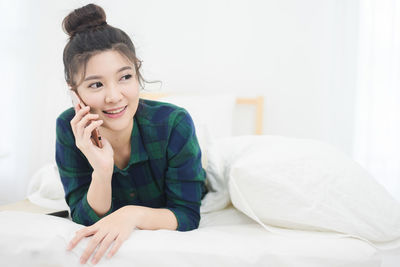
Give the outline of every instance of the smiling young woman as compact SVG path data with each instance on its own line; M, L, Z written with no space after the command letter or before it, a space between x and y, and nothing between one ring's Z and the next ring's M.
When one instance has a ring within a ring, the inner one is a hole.
M144 81L140 73L141 61L137 58L134 46L128 35L121 30L107 24L104 10L96 5L90 4L72 11L63 21L63 27L70 37L63 54L66 81L71 90L75 92L83 103L66 110L57 118L56 135L56 161L73 221L87 226L78 231L67 248L72 249L85 237L93 236L81 258L83 264L93 255L92 263L97 263L112 244L108 257L114 254L134 229L166 229L184 231L194 230L199 226L201 201L207 192L205 184L205 172L201 164L201 153L191 117L186 110L171 104L141 99L139 93ZM98 148L91 135L95 128L99 130L103 146Z
M93 56L88 60L86 68L86 76L81 84L75 88L81 98L90 108L90 113L98 114L97 119L103 120L103 124L99 128L103 138L109 141L114 151L114 157L121 158L121 153L127 155L130 151L130 140L133 124L133 118L138 107L139 99L139 84L133 64L126 58L116 51L111 50L100 53ZM122 169L120 164L115 164Z

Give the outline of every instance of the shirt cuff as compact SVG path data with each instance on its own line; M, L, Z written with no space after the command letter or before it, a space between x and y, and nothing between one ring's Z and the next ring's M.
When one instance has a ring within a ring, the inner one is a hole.
M87 217L87 221L91 222L90 223L90 225L95 223L101 219L112 213L113 209L113 204L111 201L111 206L108 212L105 214L101 216L98 216L89 204L87 200L87 193L86 193L83 198L82 203L83 212L85 213L85 217Z
M196 223L194 219L189 217L186 212L182 211L182 209L178 208L165 207L168 209L173 212L177 220L178 224L176 231L190 231L198 228L198 223Z

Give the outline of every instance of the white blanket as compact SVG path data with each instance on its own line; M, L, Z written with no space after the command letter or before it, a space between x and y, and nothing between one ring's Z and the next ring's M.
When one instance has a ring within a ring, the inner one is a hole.
M300 235L307 238L286 237L269 233L260 226L230 205L226 209L202 215L199 229L187 232L163 230L152 231L148 230L135 230L112 259L103 258L97 266L208 266L229 266L320 267L381 267L382 260L378 251L365 242L351 238L341 238L334 234L302 231ZM79 260L91 237L84 239L70 252L65 250L67 243L82 226L67 219L44 215L7 211L0 213L0 254L1 266L80 266ZM301 231L291 231L296 234ZM91 265L90 260L86 265Z

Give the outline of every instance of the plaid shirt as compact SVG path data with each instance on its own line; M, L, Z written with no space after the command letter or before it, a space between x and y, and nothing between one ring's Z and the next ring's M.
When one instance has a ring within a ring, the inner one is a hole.
M131 138L131 155L128 165L122 170L115 166L112 177L112 202L110 210L103 216L99 217L87 202L87 193L91 180L93 169L84 155L75 145L75 140L70 123L75 114L74 108L67 109L57 118L56 127L56 161L65 193L65 199L70 208L72 220L80 224L89 226L116 210L126 205L137 205L155 208L167 208L175 214L178 222L178 231L187 231L198 228L200 217L200 210L201 200L207 192L205 184L205 172L201 164L201 153L191 117L186 110L171 104L155 101L140 99L138 108L135 114Z

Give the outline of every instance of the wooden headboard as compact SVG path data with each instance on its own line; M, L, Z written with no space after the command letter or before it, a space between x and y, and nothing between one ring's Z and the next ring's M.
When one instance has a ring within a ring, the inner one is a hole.
M236 104L239 105L253 105L255 108L255 135L259 135L263 134L263 117L264 101L264 97L262 96L259 96L255 97L237 97L236 100ZM167 93L151 92L153 93L147 92L145 93L143 92L140 93L140 98L152 100L163 100L161 99L169 96L174 95L176 94L173 93Z

